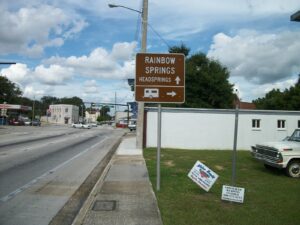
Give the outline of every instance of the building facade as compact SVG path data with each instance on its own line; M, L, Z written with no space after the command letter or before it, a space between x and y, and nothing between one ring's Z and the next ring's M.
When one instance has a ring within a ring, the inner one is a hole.
M95 110L91 112L87 111L85 111L85 122L90 123L95 123L97 122L97 118L101 116L101 115L100 111L96 110L98 111Z
M200 109L162 108L162 122L161 141L162 147L188 149L233 149L235 119L235 110L230 109L226 110L218 109ZM300 111L246 110L239 110L237 148L241 150L250 150L252 145L268 141L279 141L292 134L295 129L300 127ZM146 135L145 145L148 147L153 147L157 146L157 108L146 108L146 123L145 127Z
M49 123L66 124L70 124L75 123L79 121L79 108L78 106L63 104L60 104L56 105L50 105L49 107L50 117L48 117L48 121Z
M27 106L11 104L3 103L4 104L0 104L0 125L5 125L14 121L19 121L29 117L32 116L31 110L32 112L32 108L31 106Z

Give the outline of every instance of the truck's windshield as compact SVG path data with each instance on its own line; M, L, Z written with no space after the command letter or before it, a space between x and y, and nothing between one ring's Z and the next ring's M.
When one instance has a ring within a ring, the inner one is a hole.
M288 139L291 141L296 141L300 142L300 130L295 130L291 137Z

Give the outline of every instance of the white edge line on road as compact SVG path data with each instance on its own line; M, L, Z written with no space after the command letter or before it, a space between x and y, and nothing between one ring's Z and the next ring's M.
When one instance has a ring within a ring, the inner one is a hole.
M66 161L52 169L46 172L40 176L32 180L23 186L19 188L5 196L1 198L0 197L0 202L4 203L13 198L18 194L22 192L27 189L40 180L49 175L53 173L59 169L63 167L73 160L77 158L86 153L95 147L103 142L109 138L107 137L104 138L104 139L91 146L85 150L79 153Z

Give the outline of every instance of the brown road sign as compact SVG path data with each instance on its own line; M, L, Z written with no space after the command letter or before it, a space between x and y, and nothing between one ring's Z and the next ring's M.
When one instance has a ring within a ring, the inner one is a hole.
M135 91L135 95L136 101L148 102L167 103L183 103L185 100L185 59L183 54L164 54L142 53L138 53L136 57L136 68Z

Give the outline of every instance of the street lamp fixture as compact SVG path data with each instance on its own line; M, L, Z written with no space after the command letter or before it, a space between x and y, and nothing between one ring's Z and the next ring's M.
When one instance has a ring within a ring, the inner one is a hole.
M299 11L293 14L292 14L290 19L292 20L290 21L300 22L300 9Z
M0 62L0 65L7 65L16 64L16 62Z
M111 8L117 8L118 7L127 9L133 11L137 12L141 14L142 14L142 11L137 10L121 5L109 4L107 5Z

